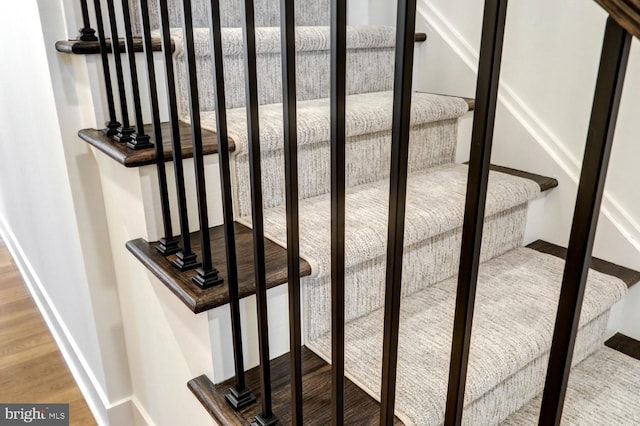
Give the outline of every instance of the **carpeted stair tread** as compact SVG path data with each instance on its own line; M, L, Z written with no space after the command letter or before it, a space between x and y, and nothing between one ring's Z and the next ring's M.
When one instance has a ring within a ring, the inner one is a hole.
M346 97L346 136L350 137L392 129L393 91L384 91L351 95ZM330 137L330 110L329 99L325 98L297 102L297 126L298 146L328 141ZM461 98L423 93L413 93L412 98L412 109L411 124L416 125L458 118L468 112L468 103ZM283 149L283 108L281 103L261 106L259 111L261 143L261 149L265 151ZM227 122L229 134L236 146L236 153L247 152L247 128L245 107L227 110ZM202 112L202 123L204 128L216 131L215 111Z
M569 381L563 412L562 425L594 426L609 425L640 425L640 361L610 348L604 347L572 369ZM537 425L541 402L541 395L539 395L501 424L507 426Z
M436 235L461 227L464 208L468 169L466 165L447 164L410 174L408 181L407 208L405 231L405 245L409 245ZM347 192L346 209L346 231L345 246L347 267L381 256L386 252L389 189L387 180L350 188ZM330 274L330 195L326 194L300 201L300 242L302 255L310 261L314 277ZM539 195L540 189L536 182L493 171L490 175L486 211L486 215L490 216L525 203ZM271 237L280 242L286 241L285 207L281 206L265 210L264 219L265 229ZM250 217L245 217L241 222L250 223Z
M300 0L295 3L295 20L297 25L307 26L314 25L329 25L329 0ZM276 0L254 0L255 22L257 27L278 27L280 22L280 2ZM220 4L221 22L222 27L242 27L244 20L244 9L242 0L222 0ZM193 27L208 27L210 12L209 0L193 0L192 5ZM168 0L167 4L170 17L170 23L172 27L180 27L182 23L182 0ZM149 12L151 27L155 29L159 28L158 1L149 1ZM130 1L132 10L133 16L139 16L140 1ZM139 20L135 18L132 22L134 33L141 33Z
M347 49L360 49L390 47L395 47L396 30L392 27L378 26L367 26L348 26L347 31ZM325 51L330 51L330 26L296 26L296 52ZM281 28L277 27L256 27L256 54L275 53L279 54L281 50ZM244 55L244 44L242 27L234 28L222 28L221 33L223 49L223 56ZM203 28L194 28L194 35L195 53L197 57L211 56L210 34L208 28ZM171 34L175 41L177 58L181 58L184 54L183 30L178 27L171 30Z
M389 90L393 88L393 67L395 32L392 28L376 26L349 26L347 33L347 94L363 93ZM297 27L296 34L296 94L299 101L311 99L328 98L330 93L330 27L310 27ZM282 102L282 85L280 31L279 27L256 28L256 64L258 71L257 82L258 104L263 105ZM246 102L245 91L245 70L242 28L225 28L222 32L223 57L226 105L228 109L244 107ZM211 111L215 110L213 71L209 31L206 27L193 30L196 55L196 65L201 111ZM174 28L171 33L176 42L176 74L179 96L180 116L185 117L189 116L188 102L187 71L182 29Z
M550 347L564 262L560 259L525 248L518 248L485 263L480 268L465 401L467 407L546 353ZM396 413L405 423L420 425L437 425L443 423L456 291L456 278L450 278L402 299L401 310ZM383 308L346 324L346 369L348 376L375 397L379 397L382 350ZM590 270L580 325L583 326L603 314L626 293L626 286L618 279ZM331 354L330 333L321 338L307 343L308 347L328 360ZM466 424L490 423L495 413L476 413L477 418L465 419ZM531 391L511 387L502 393L498 398L509 398L508 393ZM539 391L534 388L532 396Z
M347 172L346 181L348 187L371 183L388 178L392 119L392 92L386 91L347 96L346 121L346 150ZM458 117L468 110L463 99L436 95L416 94L412 104L413 121L410 136L410 148L409 171L415 171L454 162L457 139L456 129ZM330 111L328 99L298 101L298 131L299 197L304 199L330 193ZM261 107L260 115L261 125L263 200L265 209L280 206L285 204L282 104L274 104ZM236 213L241 217L250 215L249 171L250 167L247 149L247 128L244 108L229 110L228 119L231 137L236 145L234 160L235 165ZM215 129L215 113L203 113L206 128Z

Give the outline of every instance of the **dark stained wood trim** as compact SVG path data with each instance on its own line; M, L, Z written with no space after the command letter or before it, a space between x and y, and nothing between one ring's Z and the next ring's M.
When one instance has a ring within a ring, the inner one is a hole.
M96 54L100 53L99 41L64 40L55 42L55 47L57 51L62 53L83 55L90 54ZM134 37L134 52L142 52L144 51L141 37ZM162 51L160 38L153 37L152 42L152 51ZM123 53L126 49L124 38L120 38L120 48ZM111 44L111 39L106 39L107 48L109 53L112 53ZM172 51L176 48L172 40Z
M640 38L640 0L596 0L597 3L601 5L622 28L637 38Z
M515 169L497 165L492 164L489 168L493 171L499 172L515 176L524 178L535 181L539 185L542 192L552 189L558 186L558 181L554 178L540 175Z
M606 346L617 351L625 354L637 360L640 360L640 341L634 339L620 333L618 333L605 342Z
M55 43L55 47L57 51L62 53L83 55L100 53L99 41L65 40L60 40ZM134 52L142 52L144 51L141 37L134 37ZM152 40L152 51L161 51L161 39L155 36ZM415 43L421 43L427 40L427 33L415 33ZM125 41L124 38L120 38L120 48L122 52L126 51ZM108 37L106 41L108 52L112 54L111 41ZM175 51L175 45L172 39L172 51Z
M452 95L446 94L435 93L431 92L417 91L419 93L424 93L436 95L441 96L454 97L462 99L467 103L469 111L473 111L475 108L475 99Z
M469 98L462 98L467 102L469 109L469 111L473 111L475 108L475 99Z
M137 167L149 164L154 164L156 160L155 149L133 150L105 135L102 130L90 129L84 129L79 131L79 137L110 157L126 167ZM180 132L182 143L182 150L183 158L189 158L193 156L193 151L191 141L191 125L180 121ZM207 130L202 130L204 155L214 154L218 152L216 134ZM162 127L164 154L165 161L172 161L172 148L169 133L170 131L168 123L162 123ZM145 131L148 135L153 133L151 125L145 125ZM229 138L229 145L230 151L235 151L235 146L233 141ZM151 142L154 143L154 137L151 135Z
M304 346L302 349L304 418L304 425L331 425L331 366ZM235 412L225 400L224 395L234 383L233 378L215 386L205 374L189 381L187 385L210 415L219 423L225 425L247 425L260 410L260 404L254 404ZM348 379L345 379L345 424L370 425L377 425L379 418L379 403ZM282 425L291 425L290 398L289 354L285 354L271 361L273 408ZM259 369L256 367L246 372L247 385L253 390L259 401L260 397ZM396 417L394 425L403 425Z
M554 178L544 176L511 168L490 164L490 170L493 171L508 174L514 176L523 178L531 180L538 184L542 192L552 189L558 186L558 181ZM464 163L464 164L468 164L468 161Z
M218 269L225 284L204 290L196 286L191 279L196 275L196 271L181 272L170 263L175 259L175 255L164 257L155 250L156 243L150 243L142 239L130 241L126 244L127 249L182 301L190 309L196 314L228 303L226 259L223 226L218 226L210 229L213 266ZM238 254L238 280L239 294L241 298L255 294L253 255L253 239L251 230L243 225L235 223L235 235ZM265 237L265 251L267 275L267 287L271 288L287 282L287 250ZM199 231L190 234L193 251L200 257L201 253ZM311 272L310 265L305 261L300 259L300 276L308 276Z
M602 273L616 277L622 280L629 288L640 282L640 272L603 260L593 257L590 268ZM549 254L566 260L567 249L563 247L542 240L538 240L526 246L527 247L543 253Z

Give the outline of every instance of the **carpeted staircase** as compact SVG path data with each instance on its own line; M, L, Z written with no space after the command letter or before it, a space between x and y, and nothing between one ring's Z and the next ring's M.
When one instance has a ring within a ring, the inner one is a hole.
M469 111L464 99L414 92L403 271L403 294L400 332L396 414L405 424L434 425L443 423L449 362L467 174L467 166L454 163L458 119ZM543 195L535 181L493 171L490 177L475 316L465 402L464 424L535 424L549 353L564 261L522 246L529 202ZM395 31L388 27L349 27L348 48L346 252L346 375L373 397L379 400L389 185L389 168ZM300 1L297 37L300 232L301 254L312 265L312 274L303 280L305 345L327 361L331 358L330 320L329 71L328 1ZM265 229L270 238L283 245L286 240L282 104L278 3L272 0L256 1L257 39ZM608 404L619 395L616 391L604 392L599 387L611 370L621 370L634 385L622 385L629 399L638 389L640 366L609 349L602 349L610 307L624 296L627 286L616 278L591 270L573 364L580 363L572 377L566 419L577 424L603 424L594 413L585 414L580 400L595 394ZM236 146L233 160L236 220L251 226L251 218L243 66L240 0L223 3L223 38L229 134ZM196 28L195 35L203 127L216 131L208 28ZM181 29L174 29L181 115L188 121L186 70ZM206 27L206 17L201 0L194 2L195 26Z

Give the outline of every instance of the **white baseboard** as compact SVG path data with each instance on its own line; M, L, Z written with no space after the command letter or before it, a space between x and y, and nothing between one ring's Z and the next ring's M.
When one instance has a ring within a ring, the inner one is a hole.
M129 425L136 426L143 424L150 425L154 424L144 409L136 401L134 397L130 397L114 402L110 402L70 332L49 296L45 288L22 249L20 244L8 225L4 217L0 216L0 236L6 245L12 256L30 293L45 321L59 349L91 411L99 425L125 426Z

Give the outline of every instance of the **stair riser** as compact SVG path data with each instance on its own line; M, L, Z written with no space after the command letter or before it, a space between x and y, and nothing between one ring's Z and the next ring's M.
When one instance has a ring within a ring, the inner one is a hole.
M531 362L481 398L470 403L465 400L465 409L462 424L471 426L496 425L503 421L543 390L549 358L548 350L544 355ZM601 348L604 342L606 329L610 310L606 312L583 326L578 332L572 365L576 365Z
M403 260L403 297L455 275L458 271L461 242L461 227L412 245L405 248ZM347 321L360 317L384 306L384 283L386 258L382 256L354 266L347 269L345 279L346 286L345 295L345 314ZM521 205L486 219L484 228L481 261L487 261L521 245L526 222L527 205ZM305 310L305 327L307 341L312 341L331 330L331 308L330 303L331 285L330 276L305 278L304 293L305 305L315 307Z
M347 94L355 94L391 90L393 78L394 51L392 47L349 49L347 56ZM297 100L303 100L328 98L330 86L330 52L325 50L299 52L296 57L297 75ZM259 53L257 57L259 105L282 102L282 88L281 57L280 53ZM226 105L228 109L245 106L244 60L242 55L224 55L224 65ZM213 66L210 56L197 57L197 76L199 84L200 107L202 111L214 111L213 78ZM179 112L183 118L189 117L188 86L187 71L184 55L178 55L176 63L179 99Z
M296 25L302 26L323 25L329 25L329 5L328 0L302 0L296 2ZM272 27L280 25L280 5L278 0L254 0L256 27ZM220 2L221 16L221 26L226 27L242 27L244 21L243 10L243 0L224 0ZM192 0L193 24L194 28L209 26L209 0ZM169 9L171 27L182 27L182 0L169 0L167 4ZM159 21L158 4L156 0L150 0L149 5L151 26L155 29L159 28ZM139 16L139 1L132 1L131 5L134 18ZM140 24L138 19L133 19L134 33L141 34Z
M388 178L389 172L391 131L384 131L347 138L347 186L351 187ZM410 142L410 171L417 171L452 162L454 158L457 139L457 120L447 120L434 123L428 123L413 127ZM299 198L304 199L329 193L330 189L330 149L329 140L321 143L300 146L298 151L299 177ZM263 152L262 162L264 206L268 208L284 205L285 199L283 150ZM251 215L250 203L249 172L248 154L242 153L234 156L236 189L236 212L241 218Z

